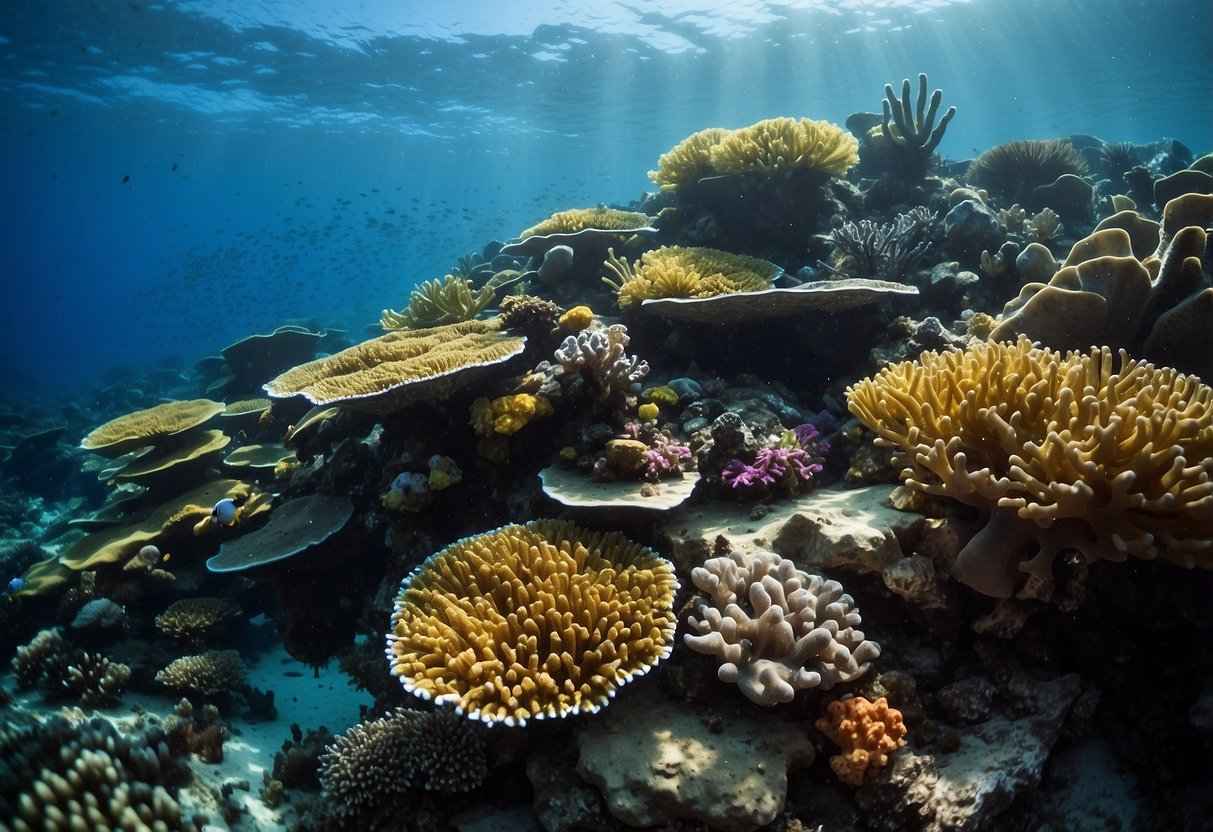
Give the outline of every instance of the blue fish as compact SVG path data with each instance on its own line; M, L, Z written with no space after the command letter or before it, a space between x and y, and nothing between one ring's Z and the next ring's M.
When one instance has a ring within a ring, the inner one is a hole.
M22 577L18 576L11 579L3 591L0 596L4 597L8 597L17 593L24 589L28 584Z
M227 526L235 525L237 521L237 506L232 498L225 498L220 500L214 505L211 515L211 522Z

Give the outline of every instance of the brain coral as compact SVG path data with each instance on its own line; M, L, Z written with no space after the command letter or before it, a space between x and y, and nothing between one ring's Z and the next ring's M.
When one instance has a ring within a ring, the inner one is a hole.
M670 652L676 623L673 605L678 583L670 564L650 550L615 533L592 533L565 521L538 520L466 538L431 556L404 580L395 605L386 651L392 672L410 692L491 724L521 725L527 721L601 709L623 683L646 672Z
M688 623L694 632L684 634L684 642L695 651L716 656L722 661L717 674L722 681L737 684L742 693L757 704L768 705L792 701L797 690L815 688L825 690L863 675L880 652L879 644L867 640L858 628L862 619L840 583L798 570L795 564L772 552L759 552L750 557L735 551L728 556L712 558L691 572L695 586L710 596L710 603L701 601Z
M960 552L952 570L957 578L986 595L1005 598L1013 592L1021 570L1048 578L1055 555L1068 548L1080 551L1089 560L1161 557L1187 567L1213 568L1213 390L1196 378L1121 355L1118 363L1108 348L1063 354L1036 348L1023 336L1016 344L979 344L966 351L924 352L917 361L890 366L847 389L849 410L878 434L877 443L901 449L902 478L915 489L951 497L982 510L988 522ZM1020 563L1026 547L1035 548L1035 556Z
M669 298L704 298L733 293L758 291L771 288L772 281L780 272L779 267L768 261L705 247L666 246L644 253L633 267L625 258L616 258L611 249L604 266L616 276L617 282L605 277L602 281L615 290L619 306L624 309L636 306L646 299Z
M81 443L83 449L93 451L108 457L116 457L138 446L152 444L161 439L200 426L224 410L223 403L205 399L168 402L121 416L98 427L85 436Z
M526 342L525 337L503 334L499 329L497 320L470 320L425 329L395 331L289 370L263 386L272 398L286 398L300 394L316 405L336 404L377 413L391 413L413 402L427 398L442 398L472 380L480 371L501 363L522 352Z
M713 168L720 174L736 174L754 172L770 175L798 170L807 170L826 175L841 175L858 162L858 139L843 128L825 121L780 117L760 121L748 127L731 131L710 149L710 160Z

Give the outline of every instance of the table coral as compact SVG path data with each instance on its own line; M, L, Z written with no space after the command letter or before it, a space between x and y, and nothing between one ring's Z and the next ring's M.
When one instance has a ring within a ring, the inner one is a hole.
M392 618L386 651L391 671L408 691L484 722L520 725L531 719L555 718L603 708L620 687L670 654L676 622L673 605L678 584L672 565L648 549L615 533L592 533L564 521L533 521L466 538L431 556L403 581Z
M81 442L81 448L101 454L107 457L116 457L139 446L153 444L168 437L199 427L224 410L224 403L206 399L166 402L153 407L126 414L103 424L86 435Z
M683 635L685 644L697 652L716 655L721 661L717 676L724 682L737 684L742 693L757 704L768 705L792 701L797 690L816 688L823 690L861 677L881 651L878 644L867 640L858 628L862 619L840 583L800 571L794 563L773 552L758 552L748 557L737 551L726 557L712 558L691 572L694 585L711 598L700 602L688 622L692 632Z
M629 309L647 299L662 298L703 298L732 293L757 291L771 288L772 281L780 272L779 267L765 260L704 247L665 246L644 253L635 264L629 264L626 258L617 258L610 249L604 266L615 276L616 280L604 277L602 281L615 290L620 309Z
M1108 348L1064 354L1036 347L1022 335L1016 344L979 344L965 351L924 352L917 361L893 365L847 389L849 410L878 435L877 443L901 449L902 478L915 489L956 499L983 511L985 526L960 552L951 570L958 579L990 597L1010 597L1023 571L1048 579L1054 558L1065 549L1077 549L1088 561L1162 558L1186 567L1213 568L1213 390L1196 378L1130 358L1121 350L1119 363ZM1035 555L1021 563L1026 547L1035 548Z
M863 784L866 772L871 768L882 768L888 764L888 755L905 744L906 729L900 711L889 707L886 699L882 697L872 703L862 696L849 699L834 701L827 706L827 715L815 721L816 728L842 749L842 753L830 758L831 768L843 783L858 787Z

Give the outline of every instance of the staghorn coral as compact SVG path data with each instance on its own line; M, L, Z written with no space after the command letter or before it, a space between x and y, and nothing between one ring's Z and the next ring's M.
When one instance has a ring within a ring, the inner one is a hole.
M139 446L154 444L168 437L199 427L224 410L223 403L205 399L168 402L121 416L98 427L84 437L79 447L111 458L119 456Z
M578 373L593 389L599 398L606 399L626 389L628 385L641 381L648 375L649 369L647 362L635 356L629 356L625 351L630 341L625 324L615 324L608 327L588 328L575 335L567 336L555 352L555 357L566 373Z
M470 279L447 275L441 280L426 281L412 291L409 305L402 313L385 308L381 313L380 326L386 331L427 328L471 320L492 303L495 293L491 285L475 290Z
M842 753L830 758L830 766L841 781L855 787L860 787L869 768L884 768L888 763L889 754L905 744L906 729L900 711L889 707L884 696L872 702L861 696L848 699L831 702L827 707L827 715L816 720L815 727L829 739L841 748Z
M180 830L184 832L199 832L206 819L183 817L176 796L179 787L189 782L192 776L185 763L172 755L164 733L154 728L134 737L121 734L111 724L99 718L75 726L61 716L51 716L42 724L0 725L0 828L17 832L57 829Z
M412 795L420 789L451 793L466 792L479 786L487 773L482 727L446 711L428 712L399 708L381 719L359 723L337 737L319 757L318 774L325 801L345 828L375 829L398 824L400 813L409 811Z
M642 213L625 211L600 206L592 209L572 209L553 213L549 218L523 231L520 236L524 239L534 236L575 233L587 229L610 231L630 231L649 226L650 218Z
M78 698L83 707L99 707L113 704L118 700L129 679L131 672L129 665L114 662L100 654L81 652L67 662L62 684L62 694Z
M1213 390L1198 379L1121 355L1118 363L1109 348L1063 353L1037 348L1022 335L1016 344L977 344L966 351L924 352L916 361L893 365L846 389L850 411L878 435L877 444L901 449L894 463L903 465L902 478L914 489L950 497L982 510L985 527L962 548L951 571L958 579L990 597L1010 597L1023 571L1048 579L1054 558L1065 549L1077 549L1088 561L1162 558L1187 567L1213 568ZM1021 563L1026 547L1035 549L1035 555Z
M781 269L768 261L709 248L697 247L665 246L645 253L633 266L624 258L617 258L610 249L604 265L617 279L603 278L603 282L615 290L620 309L629 309L647 299L662 298L701 298L733 293L769 289Z
M621 685L646 672L670 652L676 622L673 605L678 583L670 563L617 533L591 533L565 521L544 520L509 526L464 539L431 556L402 582L386 642L390 670L408 691L442 705L453 704L459 713L493 724L521 725L529 719L555 718L603 708Z
M245 666L235 650L211 650L196 655L186 656L175 660L157 674L155 679L169 687L208 696L223 692L242 685L246 676Z
M198 643L210 640L221 633L226 619L240 615L240 608L220 598L203 596L199 597L181 599L172 603L164 612L155 617L155 627L162 633L172 638Z
M403 330L389 333L289 370L265 385L264 389L274 398L289 398L300 394L316 405L339 404L380 414L394 412L418 400L443 398L471 381L488 368L502 363L523 351L527 338L500 333L498 320L472 320L419 330Z
M709 156L713 170L720 174L762 173L768 176L795 171L809 171L827 176L840 176L858 162L858 140L848 132L830 122L784 117L761 120L747 127L731 131L711 147Z
M825 264L826 268L837 274L845 276L895 281L916 265L930 245L929 235L937 215L922 208L917 208L909 212L898 215L892 223L879 225L869 220L862 220L857 224L849 220L826 236L851 267L846 270Z
M828 690L838 683L853 681L868 671L870 662L880 655L879 645L866 639L857 628L862 621L852 599L838 582L798 570L795 564L773 552L758 552L750 557L734 551L727 556L712 558L692 571L692 579L698 589L710 596L710 601L701 601L688 621L692 631L684 635L684 644L698 652L717 656L721 663L717 674L722 681L736 685L747 698L762 706L792 701L797 690L814 689Z
M895 175L910 178L919 177L926 171L931 155L940 143L948 125L956 112L955 106L951 106L935 125L935 120L942 98L942 90L936 89L932 94L927 108L927 75L921 72L918 77L919 84L915 110L911 109L909 79L903 79L900 100L895 94L891 84L886 84L880 135L894 148L898 164L890 168Z
M1036 187L1050 184L1064 174L1082 175L1087 172L1087 165L1082 157L1067 140L1055 139L1051 140L1016 140L997 145L984 152L971 162L965 176L966 181L984 188L992 195L1008 203L1033 204L1033 191Z
M674 190L678 188L693 185L701 179L716 174L711 162L711 151L730 132L723 128L708 128L691 134L669 151L661 155L658 160L658 170L648 172L649 178L663 191Z

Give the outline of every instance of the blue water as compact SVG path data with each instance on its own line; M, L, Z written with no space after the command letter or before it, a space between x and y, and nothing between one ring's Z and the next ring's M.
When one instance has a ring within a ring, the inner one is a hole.
M151 3L67 0L0 5L0 152L5 197L0 208L0 260L6 301L0 312L0 378L5 388L71 392L116 364L145 365L169 358L191 363L250 333L298 319L363 331L385 306L405 306L410 286L445 273L492 238L507 239L555 210L636 199L659 155L689 133L710 126L736 127L779 114L842 121L855 110L878 110L884 84L925 71L958 111L939 152L963 160L1000 141L1088 133L1113 142L1178 138L1199 154L1213 148L1213 13L1207 0L943 0L596 3L451 2L427 4L373 0L356 5L286 0Z

